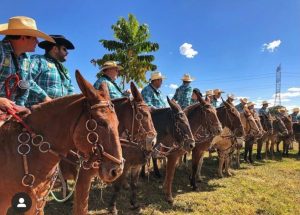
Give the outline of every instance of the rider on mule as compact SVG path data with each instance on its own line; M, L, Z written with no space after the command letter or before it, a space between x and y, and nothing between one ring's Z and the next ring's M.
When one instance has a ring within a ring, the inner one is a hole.
M244 110L245 105L247 104L248 100L247 98L241 98L240 100L240 104L239 104L235 106L236 108L239 112L243 112Z
M53 99L64 96L73 94L74 88L71 83L71 79L68 71L62 63L66 61L67 54L69 49L74 49L73 44L62 35L49 35L54 39L56 43L54 43L47 41L39 42L38 46L46 51L44 55L35 55L31 56L32 72L32 77L37 84L41 87L46 95ZM42 99L36 94L30 90L28 99L26 105L29 107L35 104L42 102Z
M222 91L219 89L214 89L213 92L212 100L211 103L213 107L217 108L218 104L218 100L221 96L221 93L224 93L224 91Z
M37 84L32 80L30 72L31 64L28 54L25 52L34 52L38 42L37 37L53 42L55 42L52 38L37 29L35 20L31 18L22 16L17 16L9 19L10 22L0 25L0 34L7 36L0 42L0 88L1 106L4 106L10 109L12 103L2 98L5 97L15 102L17 105L24 106L29 94L29 88L40 97L42 101L46 101L51 100Z
M199 102L197 96L197 94L195 93L201 94L200 90L198 88L194 88L193 91L191 98L191 105Z
M232 105L233 105L233 101L236 99L234 94L227 94L227 98L226 102L227 102ZM224 106L224 102L222 103L221 103L220 107Z
M250 102L247 103L247 106L249 110L252 114L253 116L256 112L254 108L254 104L255 106L256 104L250 101Z
M299 108L293 108L293 113L291 114L290 115L292 119L292 122L295 123L299 123L300 121Z
M183 109L188 106L191 105L191 100L193 89L191 85L190 84L193 80L194 82L194 78L193 78L188 74L184 74L184 75L181 80L183 81L182 85L176 89L175 95L173 96L173 100L177 102L181 107Z
M212 104L213 96L213 90L207 90L205 96L206 98L205 99L208 103Z
M114 61L108 61L104 63L101 69L100 77L94 84L94 86L97 90L103 81L104 82L107 84L109 90L110 98L113 99L124 97L126 97L127 96L129 92L122 92L122 91L115 81L118 77L119 75L119 71L123 70L123 68Z
M267 115L269 113L268 106L270 103L266 102L268 101L263 101L262 104L262 108L260 108L258 112L260 116L264 114Z
M149 107L154 109L159 108L164 108L167 106L162 95L160 90L158 89L160 88L162 84L162 80L166 78L159 72L157 70L156 72L152 72L150 80L151 82L141 91L144 100Z

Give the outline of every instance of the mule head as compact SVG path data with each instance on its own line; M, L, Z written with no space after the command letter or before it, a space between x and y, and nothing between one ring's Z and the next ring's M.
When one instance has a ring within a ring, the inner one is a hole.
M77 125L74 131L74 140L76 147L79 151L83 152L85 157L89 157L89 158L85 165L91 165L95 168L99 167L99 175L102 180L106 182L111 182L118 178L122 173L124 164L123 162L121 146L119 141L118 124L119 123L113 106L110 99L107 87L105 83L101 84L99 90L94 89L94 87L82 77L78 70L76 72L76 79L80 89L85 98L83 101L83 112L82 117L78 120Z
M233 133L236 137L243 137L245 134L244 128L242 124L240 114L236 108L232 105L226 101L223 100L223 98L222 97L223 102L224 106L222 107L217 108L217 114L222 123L223 127L228 127Z
M251 136L255 137L255 136L259 135L260 131L253 116L250 111L246 108L244 108L244 110L241 116L242 121L245 131L245 132L247 136Z
M150 152L153 148L156 143L157 133L154 126L151 115L150 110L146 103L145 103L141 94L133 82L131 82L130 85L131 90L133 98L133 106L135 114L134 119L134 132L136 135L136 141L143 144L143 148L147 150L146 151Z
M281 134L283 136L284 136L288 135L288 130L285 125L285 124L282 119L282 118L276 115L275 117L274 124L274 132Z
M190 151L195 147L195 141L192 134L189 122L185 114L177 103L171 100L167 97L167 100L170 106L172 112L172 116L174 123L173 134L176 141L177 142L182 146L184 150L189 152Z
M273 132L273 120L271 114L269 113L265 114L267 113L262 113L260 116L261 123L264 129L270 134L274 133Z
M216 109L210 104L202 98L202 94L196 91L195 93L197 97L197 99L201 105L198 107L200 111L197 112L200 113L199 120L201 123L202 121L202 126L209 131L209 133L215 136L215 135L219 135L222 131L222 126L217 115Z

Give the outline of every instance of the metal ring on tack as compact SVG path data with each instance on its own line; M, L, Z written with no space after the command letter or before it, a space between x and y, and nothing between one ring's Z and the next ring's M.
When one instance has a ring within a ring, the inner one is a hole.
M25 174L22 179L22 185L28 187L34 186L33 185L35 180L35 176L32 174ZM28 180L32 182L30 183L25 183L26 178L28 178L31 180Z
M51 146L49 142L42 142L39 146L39 148L40 152L45 153L46 153L50 150ZM46 144L47 148L45 149L43 149L43 145L44 147Z
M89 131L95 131L97 127L97 123L96 120L92 119L90 119L86 121L86 129ZM94 123L94 128L91 128L90 130L89 125L90 122Z
M94 144L98 142L99 138L99 135L95 132L89 132L87 136L87 140L90 144ZM95 135L96 139L97 140L93 141L91 139L91 135Z
M21 155L26 155L30 152L31 148L29 144L25 143L26 144L20 144L17 149L18 153ZM23 147L26 146L27 147L27 151L23 152L21 151L21 147Z
M30 134L27 132L23 132L18 135L18 139L19 143L24 144L28 143L30 140ZM28 138L24 141L23 142L22 138L25 134L25 138Z
M135 117L137 121L138 120L139 121L143 119L143 115L141 113L137 113Z
M33 137L31 142L33 142L31 143L35 146L39 146L43 141L43 136L41 135L37 135ZM36 139L39 138L41 139L39 143L35 143L35 139Z
M93 162L92 165L93 168L96 169L100 167L100 164L97 162Z

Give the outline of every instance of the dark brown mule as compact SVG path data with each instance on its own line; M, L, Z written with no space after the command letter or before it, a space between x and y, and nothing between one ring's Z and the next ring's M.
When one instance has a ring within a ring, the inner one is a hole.
M260 115L260 121L263 128L265 132L263 136L257 140L257 153L256 158L257 160L261 160L262 159L261 152L263 143L268 139L268 136L273 134L273 119L270 113L266 114L264 113Z
M198 189L197 188L196 181L196 177L198 169L199 162L201 162L203 158L205 150L206 152L211 145L213 137L220 134L222 130L222 127L217 115L216 109L203 99L201 94L195 91L199 103L193 105L188 107L184 111L188 118L196 144L194 149L192 151L192 173L190 179L190 183L194 190Z
M121 139L122 149L125 160L124 173L117 182L118 185L124 180L127 173L132 169L132 174L137 175L136 170L133 165L141 164L145 163L146 157L152 149L156 140L156 134L148 107L145 103L140 93L134 84L131 82L131 90L133 97L133 102L128 98L123 98L112 100L116 110L117 115L119 119L119 133L128 138L127 140ZM78 181L76 187L73 208L73 214L83 215L88 213L88 203L90 187L92 178L98 175L98 168L90 168L88 169L82 169L79 174ZM63 174L66 179L75 179L76 171L75 167L65 162L61 162L61 166ZM136 191L136 180L135 178L131 184L134 191Z
M293 123L293 131L295 139L298 143L298 154L300 157L300 123Z
M259 130L259 132L255 135L253 135L245 140L245 145L244 160L247 162L254 163L252 155L253 151L253 145L258 142L257 141L263 137L266 132L263 127L261 123L261 121L259 115L255 112L250 112L252 115Z
M292 143L294 139L293 129L293 125L291 117L287 115L283 115L281 118L284 123L285 126L288 132L287 135L280 136L277 141L277 152L280 152L279 148L279 144L280 144L282 140L283 143L283 149L282 156L288 156L289 151L289 147Z
M157 145L156 150L158 150L160 155L167 158L166 170L164 182L164 192L166 196L166 200L169 202L173 202L172 191L172 184L174 176L176 165L180 157L187 152L191 151L194 147L195 143L188 120L185 113L182 110L179 105L172 101L168 97L168 101L170 108L159 109L152 111L152 117L154 124L156 130L158 134L157 139ZM157 165L157 161L154 157L153 162L154 166L154 170L156 174L160 174Z
M241 121L240 115L236 108L232 104L227 102L228 101L223 101L223 106L217 108L217 114L223 128L223 132L219 136L212 139L217 143L212 147L217 149L219 161L218 175L223 178L223 167L225 167L225 172L227 175L231 175L229 171L231 156L237 148L243 144L244 140L244 134L245 134L242 122ZM227 130L226 134L223 133ZM224 129L226 128L230 130Z
M1 165L0 169L2 176L0 184L0 214L5 214L8 208L11 204L11 200L14 195L19 192L25 192L32 198L32 208L25 214L44 214L43 209L46 203L43 199L47 196L55 178L59 161L66 156L70 149L75 148L78 154L85 160L90 163L99 162L102 179L106 181L114 181L122 172L122 154L117 127L118 125L118 120L110 101L106 85L101 86L101 91L96 91L76 70L76 78L83 95L68 96L35 106L32 110L32 114L23 120L35 132L39 135L32 138L23 132L23 128L19 123L12 121L5 124L0 130L0 150L1 154L0 159ZM98 142L93 139L97 136L101 137L101 141ZM88 141L92 140L94 144L90 144ZM89 130L94 130L91 135Z
M265 152L266 150L265 156L266 160L268 158L268 154L270 154L273 160L274 156L274 147L280 137L288 135L288 131L284 123L280 117L276 115L274 115L273 126L273 133L268 136L266 142L266 147Z

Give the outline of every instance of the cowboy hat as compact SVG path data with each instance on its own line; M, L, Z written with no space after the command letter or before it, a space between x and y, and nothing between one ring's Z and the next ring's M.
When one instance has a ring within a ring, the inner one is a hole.
M41 38L54 43L56 42L51 37L44 33L38 30L36 24L35 20L31 18L23 16L17 16L9 19L9 22L4 24L0 24L0 34L5 35L16 35L29 36Z
M234 94L227 94L227 97L234 100L236 99Z
M205 96L213 96L214 94L213 90L207 90Z
M246 98L242 98L241 97L240 102L247 103L248 101L248 99Z
M269 102L265 101L264 102L263 100L262 105L271 104Z
M188 74L184 74L182 78L180 79L183 81L190 82L196 80L193 78Z
M165 79L165 77L160 73L162 72L156 71L151 73L150 81L156 80L159 79Z
M114 68L118 68L119 70L123 70L123 67L118 65L117 62L113 61L107 61L102 65L101 72L105 70L105 69Z
M286 112L286 108L284 107L280 107L282 108L278 108L278 112L286 113L284 112Z
M256 104L250 101L250 102L247 103L247 105L248 107L256 105Z
M48 35L51 36L55 41L57 46L58 45L62 45L66 47L66 49L69 49L70 50L75 48L73 44L62 35ZM48 41L43 41L38 44L38 45L40 48L45 49L48 47L51 47L56 44Z
M216 95L220 93L224 93L224 91L222 91L219 89L214 89L213 91L214 95Z
M293 112L299 112L299 108L293 108Z

